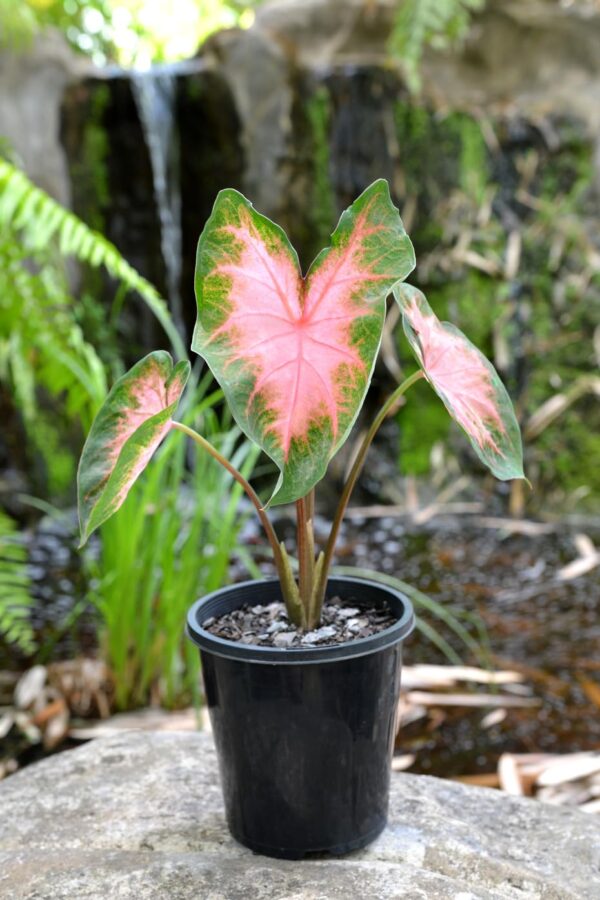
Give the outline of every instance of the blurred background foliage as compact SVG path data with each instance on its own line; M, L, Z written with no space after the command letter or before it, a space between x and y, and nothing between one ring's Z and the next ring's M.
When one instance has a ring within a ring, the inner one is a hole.
M25 44L45 27L51 26L61 29L74 49L88 56L99 66L114 63L119 65L145 67L151 64L189 58L209 35L222 29L236 26L246 28L253 24L255 8L266 0L17 0L0 0L0 41L6 45ZM458 46L468 33L472 14L485 6L485 0L398 0L398 11L389 44L391 54L403 64L409 85L416 90L420 87L419 64L425 47L450 48Z
M0 33L4 44L25 43L46 26L59 27L75 50L91 57L96 65L111 63L144 67L152 63L174 61L192 56L202 41L210 34L220 29L235 26L249 27L253 20L253 9L261 0L246 2L235 0L17 0L0 0Z
M91 604L100 651L114 675L114 705L121 709L157 701L173 707L197 699L197 659L182 639L181 621L190 599L224 583L233 556L255 575L254 563L240 544L242 497L214 462L189 451L179 435L171 436L120 512L105 526L81 563L84 589L54 612L53 634L47 647L34 619L41 602L31 572L29 548L43 512L64 544L75 545L76 524L72 517L76 464L85 433L109 386L130 363L131 332L148 313L162 342L177 358L186 355L186 344L174 325L165 299L107 237L111 223L122 215L124 204L112 205L110 128L123 97L111 97L108 82L98 79L82 118L81 160L70 160L74 199L86 195L76 215L33 183L0 133L0 413L5 426L0 437L0 465L26 471L28 482L0 491L0 637L5 643L21 662L36 652L44 659ZM349 105L366 115L381 95L392 96L384 143L397 148L393 187L418 254L414 281L425 290L437 314L456 323L494 361L514 398L525 437L528 476L537 488L529 508L517 485L509 507L513 513L538 512L547 501L562 512L591 509L600 494L598 407L600 347L600 255L594 240L594 163L592 142L566 117L552 122L550 141L544 144L542 125L517 122L514 128L471 112L437 108L421 99L421 63L427 48L459 49L486 0L406 0L398 3L387 49L405 78L389 82L389 61L373 77L373 95L360 95L360 75L336 92L335 77L304 83L296 95L290 128L298 128L299 161L285 158L282 168L308 171L308 191L300 199L307 218L289 217L306 254L326 244L345 195L363 177L372 155L368 126L348 118L345 91L358 90ZM0 50L29 49L45 27L58 28L75 50L101 67L138 67L190 58L208 36L225 27L250 27L260 0L0 0ZM464 441L425 384L400 413L399 448L393 475L451 479L472 466ZM220 395L197 369L183 414L251 474L258 461L223 408ZM474 647L462 623L417 592L415 600L471 652ZM196 155L206 151L207 135L229 124L205 118L190 142ZM423 631L450 660L457 661L455 648L424 619ZM414 364L402 339L388 336L398 367L409 372ZM348 164L340 131L356 156ZM132 90L126 115L138 119ZM124 230L145 232L135 216ZM215 159L206 163L212 190Z
M461 112L438 117L417 106L400 102L395 111L400 142L412 148L405 161L405 176L416 189L410 206L416 213L409 229L417 251L417 278L439 315L467 331L475 343L495 362L514 401L522 426L528 471L542 505L547 502L566 511L580 505L594 510L600 493L600 472L596 463L600 450L599 412L600 378L596 375L600 364L600 255L594 240L594 148L567 118L554 123L560 154L553 155L528 145L521 135L508 152L512 173L497 155L497 145L508 137L491 129L491 123ZM445 417L436 399L419 385L420 402L417 410L408 406L402 413L401 453L403 469L418 476L429 473L435 458L443 467L449 435L452 454L462 455L459 433ZM410 368L411 362L401 340L399 348L402 360ZM514 511L524 511L520 500Z
M165 304L154 288L131 267L112 244L37 187L11 161L0 159L0 387L6 390L5 440L12 433L12 456L28 469L36 498L21 498L61 522L60 509L74 502L76 463L87 431L111 384L125 369L119 314L127 297L149 309L163 327L174 356L183 357L186 352ZM243 521L237 514L242 492L210 457L188 453L179 433L161 450L154 466L143 474L124 507L101 530L100 539L83 558L88 593L59 613L46 643L36 644L31 618L38 604L29 575L28 537L20 533L19 522L0 508L0 640L25 654L45 654L91 604L98 614L98 639L115 684L114 701L117 708L129 708L158 699L169 706L198 699L198 657L184 641L181 624L190 599L224 584L232 554L240 549L236 538ZM201 430L249 477L259 454L240 438L240 432L220 406L221 392L208 390L211 380L193 375L181 417ZM115 294L113 308L74 288L69 259L95 270L104 268L111 277ZM76 524L71 520L62 539L76 543Z

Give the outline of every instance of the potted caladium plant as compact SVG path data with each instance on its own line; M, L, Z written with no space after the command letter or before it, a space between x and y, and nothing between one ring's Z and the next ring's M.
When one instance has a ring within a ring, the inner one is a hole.
M201 435L173 418L191 368L186 360L174 364L166 351L151 352L114 385L92 427L81 456L78 489L82 542L117 509L163 439L173 428L183 432L221 463L242 486L256 510L271 547L278 578L232 585L195 602L188 615L187 634L200 648L206 696L218 750L228 822L233 835L252 849L275 856L299 857L316 851L344 852L370 842L385 825L403 640L413 628L413 612L407 598L377 583L329 576L341 520L373 439L395 403L417 380L425 378L466 433L478 457L500 479L523 478L521 438L510 400L494 368L457 328L438 320L421 292L403 282L415 265L414 252L384 180L376 181L344 212L330 241L303 278L296 254L283 231L234 190L221 191L199 240L196 273L198 317L191 347L209 364L241 429L276 463L279 474L269 501L264 503L240 472ZM366 396L382 336L388 296L392 292L400 307L406 335L420 367L396 389L373 419L342 488L328 540L317 553L313 532L314 490L348 436ZM297 522L297 566L272 526L268 506L295 503Z

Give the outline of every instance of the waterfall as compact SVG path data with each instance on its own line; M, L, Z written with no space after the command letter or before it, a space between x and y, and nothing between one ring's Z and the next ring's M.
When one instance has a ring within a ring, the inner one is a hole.
M162 256L165 263L167 295L174 323L180 333L185 337L185 330L180 283L182 267L181 199L179 169L179 150L175 116L176 78L174 73L165 68L136 73L132 79L133 93L151 161L154 191L159 217Z

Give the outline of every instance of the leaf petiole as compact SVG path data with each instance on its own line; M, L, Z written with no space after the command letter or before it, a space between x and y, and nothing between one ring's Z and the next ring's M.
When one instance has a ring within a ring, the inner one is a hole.
M187 435L206 451L229 472L232 476L241 486L254 506L264 529L272 550L278 574L283 584L286 570L284 563L282 550L273 527L257 494L244 476L208 441L197 432L183 423L176 421L172 421L171 426Z
M425 376L423 371L419 369L401 383L384 403L362 442L355 460L344 486L336 511L325 550L323 563L318 584L315 592L322 604L324 598L328 575L340 527L351 495L361 471L368 451L377 432L382 424L397 401L412 385Z

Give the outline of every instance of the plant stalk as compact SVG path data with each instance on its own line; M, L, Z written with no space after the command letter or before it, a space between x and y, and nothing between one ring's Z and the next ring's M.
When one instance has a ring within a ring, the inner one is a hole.
M198 445L204 449L228 471L241 486L254 506L268 538L272 550L275 563L282 585L285 583L286 573L282 550L273 527L265 511L257 494L246 479L212 444L191 428L180 422L172 421L172 427L184 433L195 441Z
M420 369L403 381L384 403L362 442L355 460L344 486L336 511L325 550L323 563L319 578L319 582L314 589L321 607L325 596L328 575L331 564L340 527L351 495L361 471L368 451L378 430L399 398L415 383L424 377L424 372Z
M315 569L313 518L314 506L314 488L304 497L296 500L297 528L297 549L299 568L299 577L298 584L303 613L303 627L309 629L315 625L311 620L311 600L314 588L314 567Z

